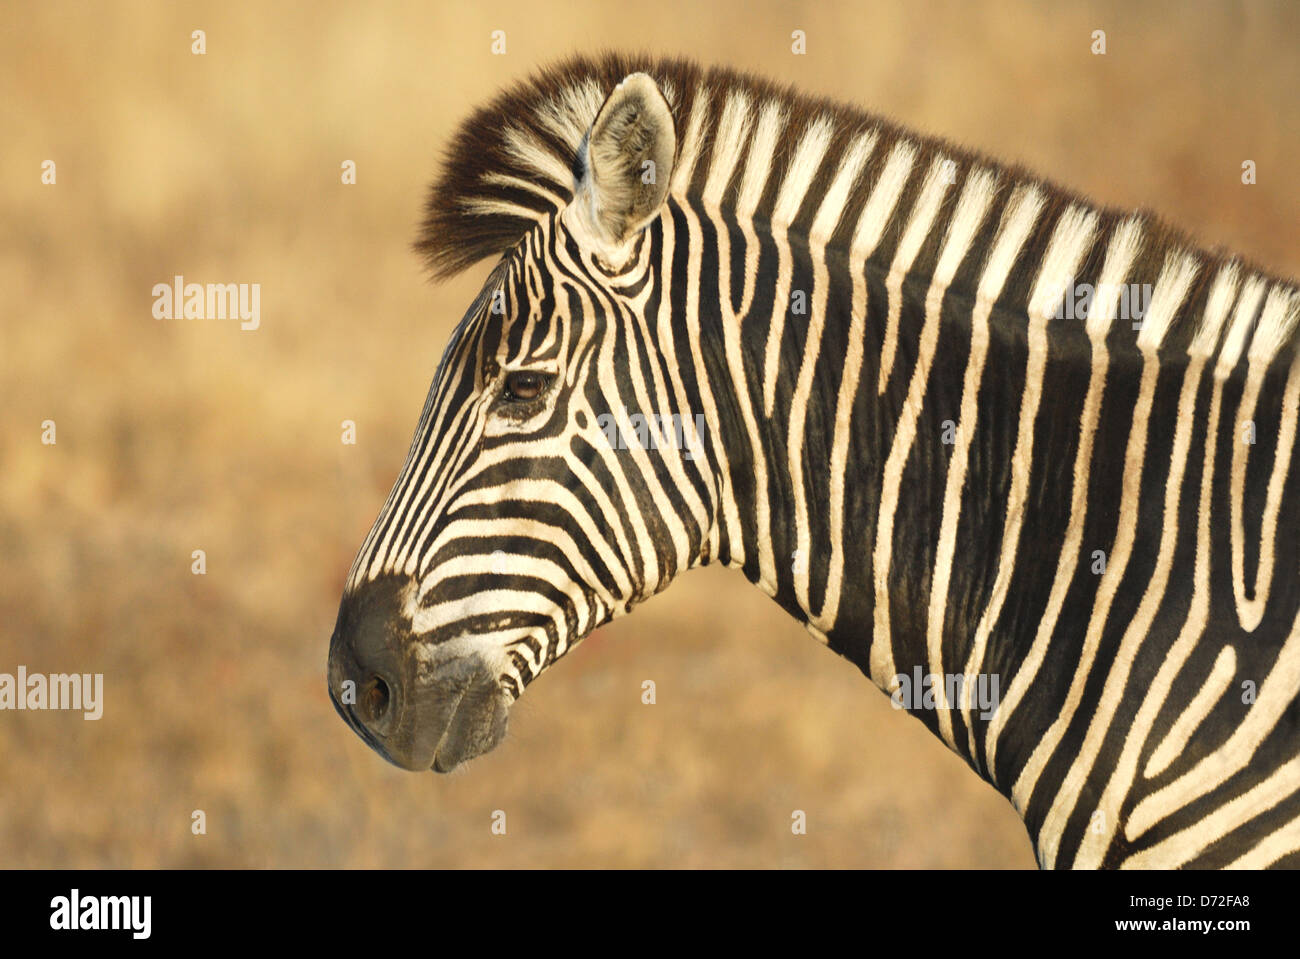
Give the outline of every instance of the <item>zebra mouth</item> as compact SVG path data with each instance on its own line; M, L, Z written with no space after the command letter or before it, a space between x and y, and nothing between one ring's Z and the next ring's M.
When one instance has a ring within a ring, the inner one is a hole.
M435 747L430 768L436 773L448 773L467 761L491 750L505 737L510 702L494 680L473 684L462 693L452 705L445 727Z

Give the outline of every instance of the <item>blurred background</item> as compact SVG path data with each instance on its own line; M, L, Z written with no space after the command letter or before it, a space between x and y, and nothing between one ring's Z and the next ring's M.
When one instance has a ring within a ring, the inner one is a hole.
M399 470L444 341L486 274L487 264L443 285L427 284L409 247L440 149L469 110L537 66L573 52L628 47L744 68L846 100L1034 169L1112 205L1149 208L1282 274L1300 274L1300 7L1292 3L744 2L583 3L6 3L0 16L0 118L4 135L0 204L0 672L104 672L104 718L90 723L74 712L0 712L0 867L666 866L1033 867L1031 845L1012 807L847 662L828 652L735 572L698 570L629 618L602 630L532 686L514 710L506 743L450 776L408 774L386 764L338 719L325 694L324 663L344 576ZM235 321L155 321L151 288L179 273L190 281L261 284L261 329L242 333ZM658 705L640 704L643 680L656 680ZM792 810L806 811L807 835L791 835ZM357 185L340 184L342 161L356 161ZM1257 163L1258 184L1240 184L1244 159ZM507 812L507 835L490 833L493 810ZM57 422L57 445L41 444L42 421ZM357 445L341 443L341 421L356 421ZM806 56L791 54L792 31L806 31ZM207 835L191 835L192 811L205 811ZM192 30L206 31L206 54L191 54ZM207 574L191 574L193 550L206 551ZM57 184L41 184L43 161L56 161ZM1106 55L1091 54L1095 29L1106 31ZM506 54L490 53L494 30L505 31Z

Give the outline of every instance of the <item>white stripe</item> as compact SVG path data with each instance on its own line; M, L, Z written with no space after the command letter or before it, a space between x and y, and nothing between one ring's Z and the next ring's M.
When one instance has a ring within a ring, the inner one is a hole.
M700 86L694 98L686 134L680 145L671 183L671 191L675 194L681 195L685 194L693 176L695 165L698 161L701 147L702 129L707 117L711 111L710 97L712 92L705 86Z
M773 413L776 383L779 372L780 347L790 306L793 260L787 237L787 229L796 217L832 139L834 130L830 120L823 116L813 121L805 131L780 187L770 223L770 235L778 253L777 281L765 352L764 369L764 413L770 419Z
M568 186L573 180L572 171L569 164L528 133L516 127L507 127L502 132L502 140L505 151L523 167L549 179L553 183L560 186Z
M830 467L830 537L832 554L829 562L826 591L820 622L833 624L837 619L843 590L845 555L844 504L848 449L852 438L851 421L864 361L867 300L865 263L872 255L905 185L915 151L910 145L901 143L893 148L859 218L849 254L849 272L853 283L852 312L843 377L838 395Z
M742 91L736 91L729 95L713 139L714 144L710 167L701 197L705 203L715 207L720 206L724 192L742 152L744 140L748 133L751 121L748 96Z
M877 138L877 134L873 131L858 136L845 152L835 176L823 199L810 231L809 242L812 247L824 247L830 240L845 211L862 171L874 148Z
M942 156L934 156L918 199L897 250L886 283L889 308L881 355L877 394L883 395L891 374L897 345L902 301L901 290L903 282L930 231L931 227L948 187L947 162Z
M1194 258L1179 250L1167 254L1146 315L1143 319L1137 341L1138 349L1144 353L1156 351L1170 328L1179 308L1184 300L1193 280L1199 271L1199 265Z
M1246 595L1244 567L1245 538L1243 515L1248 454L1255 444L1246 440L1246 426L1254 430L1254 418L1264 377L1278 347L1277 332L1279 328L1289 330L1294 321L1295 304L1291 295L1276 287L1268 295L1248 354L1248 370L1232 439L1232 459L1230 483L1231 553L1233 592L1239 621L1243 629L1252 633L1261 623L1272 585L1278 521L1282 494L1291 465L1291 455L1296 429L1295 417L1284 412L1266 495L1265 508L1261 523L1256 574L1250 598ZM1283 404L1289 408L1289 383L1287 395Z
M1208 296L1206 309L1188 351L1189 355L1208 357L1212 356L1227 320L1239 283L1239 268L1235 262L1231 262L1220 270Z
M915 144L900 140L893 147L868 201L865 205L855 229L852 244L852 253L864 260L874 252L886 228L892 219L894 211L908 180L917 151Z
M787 438L789 475L792 481L795 516L796 547L803 557L810 557L810 536L809 507L802 466L807 409L822 345L829 292L827 243L842 216L850 194L875 144L875 133L858 136L845 153L831 185L822 200L810 233L810 255L813 265L813 284L809 330L792 400ZM820 616L812 610L809 598L809 578L812 565L810 561L792 565L794 586L800 607L808 612L810 623L823 635L833 627L835 621L825 619L824 614Z
M1242 290L1233 319L1217 361L1214 373L1216 379L1225 379L1229 376L1239 360L1254 321L1255 315L1266 288L1266 283L1258 277L1251 276L1247 281Z
M1224 646L1219 652L1209 674L1161 741L1152 752L1143 770L1143 777L1149 779L1160 775L1183 753L1193 734L1226 693L1235 673L1237 665L1235 650L1230 646ZM1153 686L1149 694L1149 701L1158 704L1166 703L1171 683L1167 681ZM1166 658L1166 662L1184 664L1195 644L1190 642L1185 649L1179 649L1177 659ZM1172 669L1166 670L1163 663L1159 679L1163 679L1166 672L1173 673Z
M751 221L766 186L779 137L785 122L779 102L767 101L761 108L749 152L737 199L737 215L742 223Z

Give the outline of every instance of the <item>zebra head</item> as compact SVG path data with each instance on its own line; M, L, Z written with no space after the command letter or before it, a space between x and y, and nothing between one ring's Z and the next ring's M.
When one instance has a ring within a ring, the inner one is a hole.
M679 571L706 558L713 513L710 469L692 384L677 382L659 353L664 328L653 319L670 311L657 301L664 214L676 146L673 113L655 81L633 73L608 94L570 156L568 193L509 246L453 335L438 367L403 470L351 570L329 648L329 693L339 713L372 748L403 769L447 771L495 746L504 736L509 708L529 682L596 627L658 591Z

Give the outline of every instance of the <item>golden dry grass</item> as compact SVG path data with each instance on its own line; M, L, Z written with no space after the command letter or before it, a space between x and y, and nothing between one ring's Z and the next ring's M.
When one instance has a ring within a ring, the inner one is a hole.
M448 778L404 773L381 762L337 718L325 695L324 662L343 577L399 468L443 342L485 271L430 288L408 247L432 163L459 118L503 84L565 53L627 46L748 68L865 106L1037 169L1112 204L1145 206L1285 273L1299 273L1300 17L1291 4L806 3L542 4L509 0L498 4L7 3L0 38L4 133L0 475L0 671L103 671L108 692L101 722L55 713L0 713L0 866L1033 866L1028 839L1010 806L848 664L825 651L735 573L697 571L633 616L604 630L527 691L503 747ZM262 329L151 319L151 286L179 272L192 280L262 284ZM1107 30L1109 55L1089 55L1091 30ZM339 185L341 160L357 161L359 185ZM640 705L640 682L657 680L658 706ZM808 55L790 55L791 30L807 30ZM208 575L190 575L191 550L207 550ZM1240 185L1240 162L1257 161L1259 185ZM359 445L340 444L341 420L358 422ZM493 29L507 31L507 56L489 55ZM508 812L508 836L489 834L494 809ZM207 836L190 835L191 810L207 812ZM808 835L790 835L794 808L808 812ZM57 187L38 181L44 159L58 162ZM43 419L58 422L57 446L39 443ZM190 54L190 32L207 31L207 55Z

